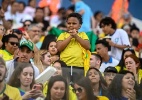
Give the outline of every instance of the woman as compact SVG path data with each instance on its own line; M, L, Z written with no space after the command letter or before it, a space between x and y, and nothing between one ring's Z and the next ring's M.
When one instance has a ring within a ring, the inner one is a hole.
M34 83L35 85L34 79L35 81L34 74L34 70L31 64L27 63L18 63L18 64L11 77L9 83L9 85L14 87L18 88L21 94L23 100L33 100L38 97L44 97L42 93L42 90L38 89L33 89Z
M76 93L78 100L109 100L105 97L101 97L103 98L95 96L93 92L93 89L92 88L90 79L86 77L84 77L79 80L74 84L74 89L72 90Z
M136 83L135 80L134 74L132 72L125 70L121 72L119 73L121 74L117 74L114 78L110 86L109 85L108 94L109 100L142 100L137 98L140 98L140 94L141 95L139 91Z
M48 83L48 86L47 95L45 99L46 100L69 100L68 97L68 86L67 81L60 75L56 75L58 76L54 76L51 78L50 79Z
M99 96L104 96L105 95L105 91L107 87L107 84L102 75L100 71L96 68L89 68L88 73L87 71L87 76L85 77L87 77L91 80L91 84L93 88L94 95Z
M125 63L126 69L134 74L136 82L138 82L139 85L142 78L142 69L140 69L140 62L139 58L138 58L134 55L133 54L126 56L125 61Z
M34 59L34 63L38 68L40 71L40 73L44 71L47 67L51 65L51 61L50 57L51 57L50 53L46 50L39 50L36 54L35 52Z
M116 67L116 68L118 72L124 70L125 69L125 65L124 60L126 56L132 54L136 55L134 49L132 48L124 48L122 52L122 54L121 59L119 63Z
M53 67L56 68L57 71L56 72L53 76L55 76L59 75L64 77L65 78L67 77L61 72L63 72L62 69L63 66L67 66L63 61L59 60L58 60L54 62ZM72 88L73 89L70 85L69 88L69 100L76 100L76 96L75 93L72 92ZM46 97L47 94L48 86L48 82L47 81L44 85L43 92Z

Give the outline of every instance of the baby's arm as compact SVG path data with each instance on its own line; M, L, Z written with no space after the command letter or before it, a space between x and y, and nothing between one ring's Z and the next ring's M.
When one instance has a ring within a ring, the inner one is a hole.
M81 38L76 34L75 36L74 34L74 38L79 42L81 46L87 50L91 49L90 48L90 45L89 40L85 40Z
M72 38L72 36L69 36L69 37L62 41L57 41L57 49L59 52L63 51L70 42Z

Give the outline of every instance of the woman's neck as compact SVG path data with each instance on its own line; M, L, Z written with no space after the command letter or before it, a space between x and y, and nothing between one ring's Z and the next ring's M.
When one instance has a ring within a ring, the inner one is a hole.
M93 91L96 96L101 95L99 94L100 92L99 83L95 84L93 84Z
M127 90L122 89L122 96L128 98L126 91Z
M20 88L24 91L26 92L31 90L30 86L24 87L26 86L21 85L21 87Z
M0 82L0 93L1 93L5 86L3 85L5 85L4 82Z

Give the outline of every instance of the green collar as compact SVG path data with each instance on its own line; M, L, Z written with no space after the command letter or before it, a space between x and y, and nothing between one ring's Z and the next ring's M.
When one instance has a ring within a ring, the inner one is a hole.
M19 87L18 89L23 92L25 93L25 91Z
M2 92L3 94L6 88L6 84L4 84L4 88L3 89L0 93L1 96Z
M4 51L8 53L9 55L13 55L12 54L8 52L8 51L4 49Z

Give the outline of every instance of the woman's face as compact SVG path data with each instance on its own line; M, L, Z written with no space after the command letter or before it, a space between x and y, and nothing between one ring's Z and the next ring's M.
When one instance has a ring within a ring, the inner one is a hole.
M134 73L135 75L136 71L136 70L139 65L139 63L137 63L130 57L129 57L125 59L125 65L127 70L129 70L129 71Z
M26 87L31 85L33 78L33 69L30 65L29 67L24 68L20 75L19 80L20 78L21 86L22 86Z
M57 53L57 51L56 42L51 42L49 45L48 51L49 51L51 55L56 55Z
M51 58L51 56L49 52L47 52L44 56L42 62L44 65L49 66L50 66L51 62L50 56Z
M87 98L85 89L77 84L74 85L74 89L75 91L74 92L76 93L78 100L84 100L82 99Z
M125 57L132 54L132 52L130 51L126 51L124 54L123 59L127 58Z
M94 69L91 69L88 74L88 78L92 81L90 82L97 84L95 83L99 83L100 79L99 73Z
M133 89L135 84L135 80L133 75L129 73L128 73L125 75L124 76L122 80L122 89L126 90L129 89Z
M66 89L65 91L65 83L62 81L56 81L53 85L50 91L51 93L51 100L60 100L64 97Z
M62 75L62 71L61 64L59 62L55 62L53 65L55 69L56 68L57 71L56 72L54 75Z

